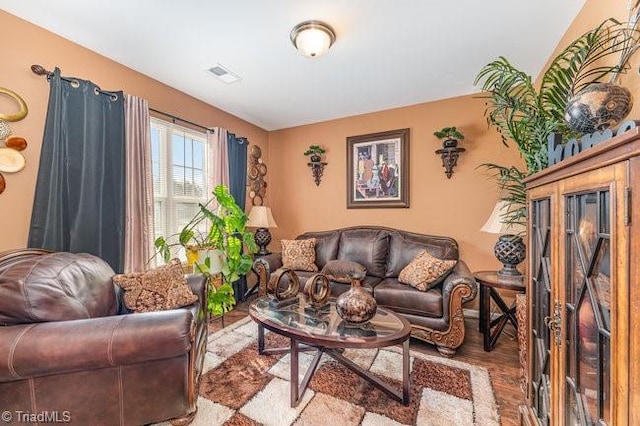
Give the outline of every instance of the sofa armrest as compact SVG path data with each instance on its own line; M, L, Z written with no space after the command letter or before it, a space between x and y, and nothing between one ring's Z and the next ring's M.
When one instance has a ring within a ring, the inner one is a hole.
M272 273L283 266L281 253L271 253L271 254L259 257L260 258L255 259L252 267L258 278L259 297L266 295L267 284L269 283L271 273Z
M445 279L443 283L442 293L443 297L443 302L446 307L448 305L448 301L455 287L459 285L464 285L468 286L471 292L468 296L462 298L463 303L473 300L477 294L477 284L473 276L465 262L461 260L459 260L453 270Z
M193 315L190 309L176 309L167 311L120 315L115 316L87 319L19 325L0 327L0 382L20 380L26 378L127 365L141 362L171 358L187 354L191 348L195 332Z

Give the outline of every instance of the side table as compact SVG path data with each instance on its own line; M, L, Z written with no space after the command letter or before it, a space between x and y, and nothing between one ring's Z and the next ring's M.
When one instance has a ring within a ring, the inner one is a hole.
M488 352L492 350L507 323L511 323L517 331L518 328L515 301L509 308L500 295L497 290L500 289L513 291L517 293L525 293L525 289L524 276L499 276L496 271L478 271L473 273L474 277L480 288L479 327L479 331L483 333L484 350ZM491 310L491 299L502 313L497 317L492 319Z

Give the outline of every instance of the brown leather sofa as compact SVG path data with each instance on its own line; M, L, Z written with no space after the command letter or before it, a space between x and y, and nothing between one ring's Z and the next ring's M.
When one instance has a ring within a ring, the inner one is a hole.
M449 357L454 356L457 348L464 342L465 328L462 305L476 297L477 285L466 264L460 259L457 242L451 238L418 234L384 227L363 226L318 232L310 232L299 235L296 239L316 238L316 264L320 271L328 261L336 259L354 261L366 267L367 275L361 285L373 294L379 306L389 308L404 316L412 324L412 336L434 344L440 353ZM422 249L439 258L459 260L453 270L435 287L425 292L399 282L397 278L400 272ZM253 268L258 275L259 294L264 296L272 272L283 266L279 252L255 259ZM337 296L349 289L349 284L330 282L332 295ZM301 283L314 272L296 271Z
M202 309L205 293L205 280L203 276L188 276L188 283L200 301L188 307L160 312L130 314L123 305L121 289L112 283L113 270L102 260L89 254L52 253L42 250L21 250L0 253L0 407L13 415L17 424L18 413L55 413L56 418L80 425L140 425L171 419L177 424L188 424L196 413L197 387L205 354L207 335L206 318Z

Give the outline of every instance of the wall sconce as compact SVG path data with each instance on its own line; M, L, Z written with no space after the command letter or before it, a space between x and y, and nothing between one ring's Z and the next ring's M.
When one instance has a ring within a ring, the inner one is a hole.
M308 156L310 160L307 164L311 169L316 185L319 186L323 175L324 165L325 167L328 163L322 161L322 155L326 153L326 150L318 145L310 145L303 155Z
M457 161L461 153L465 152L465 148L453 147L445 147L435 151L436 154L440 155L442 160L442 164L445 169L446 176L450 179L453 173L453 168L457 165Z
M319 162L313 162L313 161L306 164L311 168L315 184L318 186L320 185L323 174L324 166L328 164L327 162L317 161Z

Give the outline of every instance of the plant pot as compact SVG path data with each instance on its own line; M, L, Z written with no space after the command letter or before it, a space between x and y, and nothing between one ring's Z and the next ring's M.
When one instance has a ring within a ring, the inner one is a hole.
M206 272L212 275L220 273L222 269L221 261L222 251L218 249L192 247L194 248L188 248L187 256L189 264L194 264L194 273L202 272ZM190 252L197 252L197 258L192 262ZM206 264L208 258L209 260L209 266L207 269Z
M448 139L443 142L443 147L446 148L453 148L457 147L458 143L458 140L454 139Z
M377 304L374 298L366 291L361 286L360 280L354 279L351 282L351 289L339 296L336 301L336 308L337 312L341 318L350 323L364 323L374 317L377 309Z
M629 90L624 87L609 83L597 83L588 86L582 90L568 101L565 111L565 120L571 129L584 134L616 127L631 111L633 104L632 96Z
M312 154L310 157L310 161L316 163L317 163L321 162L321 156L318 154Z

